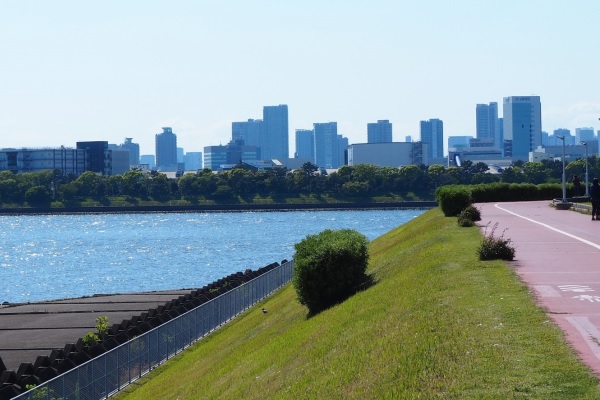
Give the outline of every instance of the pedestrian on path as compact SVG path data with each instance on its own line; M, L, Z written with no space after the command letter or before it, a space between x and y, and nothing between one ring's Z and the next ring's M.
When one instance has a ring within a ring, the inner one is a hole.
M574 175L571 182L572 182L574 191L574 197L580 196L581 190L581 183L577 175Z
M598 178L594 178L590 187L589 191L590 199L592 206L592 220L600 220L600 186Z

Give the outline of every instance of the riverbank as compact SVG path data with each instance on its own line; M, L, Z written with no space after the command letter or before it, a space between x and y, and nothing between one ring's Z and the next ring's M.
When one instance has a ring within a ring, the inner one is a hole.
M258 204L221 204L199 205L175 205L113 206L86 206L64 207L35 208L31 207L0 208L0 215L25 215L48 214L76 214L99 213L144 213L167 212L230 212L253 211L294 211L317 210L351 210L419 209L429 209L437 206L436 201L407 201L403 202L359 202L319 203L280 203Z
M140 383L126 387L118 399L177 398L181 399L218 398L266 399L271 398L442 398L446 399L517 398L546 399L600 399L597 377L577 358L559 330L535 302L531 292L519 279L510 265L502 261L480 261L476 253L482 237L478 227L460 228L454 218L445 218L439 210L432 210L371 242L369 270L377 283L338 305L309 318L306 309L299 304L291 285L141 379Z

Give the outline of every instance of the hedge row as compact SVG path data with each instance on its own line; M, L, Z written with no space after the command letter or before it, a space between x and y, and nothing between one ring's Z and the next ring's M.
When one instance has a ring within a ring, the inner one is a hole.
M446 216L456 216L469 205L473 203L488 202L521 201L548 200L562 197L562 188L561 184L541 184L537 185L531 184L501 183L493 183L489 184L469 185L450 185L439 187L436 191L436 201Z

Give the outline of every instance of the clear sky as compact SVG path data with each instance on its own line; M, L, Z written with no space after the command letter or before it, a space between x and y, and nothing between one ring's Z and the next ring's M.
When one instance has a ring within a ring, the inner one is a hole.
M170 125L184 151L203 151L203 146L225 144L231 139L231 122L262 118L262 106L284 104L289 106L290 152L293 156L295 129L311 129L314 122L338 122L338 133L349 138L350 143L365 143L367 123L383 118L392 121L394 141L403 141L406 135L419 139L419 120L442 118L446 135L475 135L475 104L498 102L501 117L503 96L539 95L542 103L542 129L551 133L556 128L600 127L600 1L594 0L418 0L210 0L114 0L92 1L70 0L1 0L0 9L0 147L74 147L77 141L101 140L119 144L128 136L141 145L141 154L154 154L154 135Z

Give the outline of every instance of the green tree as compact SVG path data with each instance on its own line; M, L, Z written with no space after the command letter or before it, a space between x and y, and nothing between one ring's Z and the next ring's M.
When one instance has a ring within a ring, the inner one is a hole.
M25 195L25 198L28 204L33 207L49 207L51 203L52 199L52 194L51 196L50 190L43 186L35 186L29 189L28 189Z

